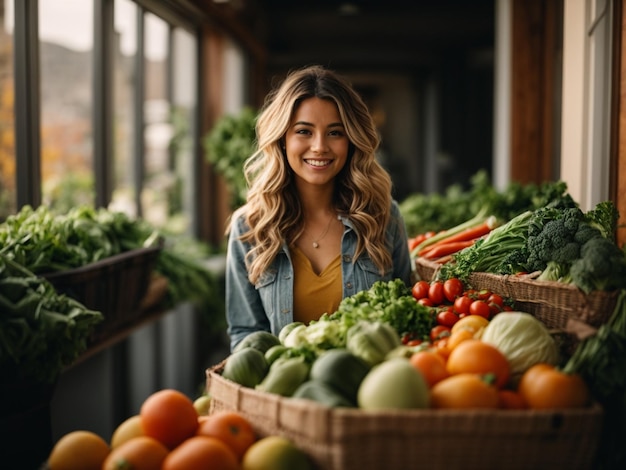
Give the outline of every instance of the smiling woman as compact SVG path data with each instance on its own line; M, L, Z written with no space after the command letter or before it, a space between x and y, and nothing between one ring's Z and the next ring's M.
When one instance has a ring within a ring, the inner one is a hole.
M379 138L374 122L363 100L344 78L320 66L313 66L292 72L269 96L257 120L256 129L258 148L244 166L249 188L246 204L233 214L229 237L226 276L227 315L232 349L250 333L261 330L270 331L277 335L284 326L294 321L306 323L317 319L324 313L333 313L343 298L369 288L375 281L399 278L408 284L410 272L406 231L396 203L391 196L391 178L376 159Z

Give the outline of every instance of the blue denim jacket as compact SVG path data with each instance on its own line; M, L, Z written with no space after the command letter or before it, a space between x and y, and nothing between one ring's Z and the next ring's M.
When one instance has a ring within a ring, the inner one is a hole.
M243 217L239 216L233 223L229 237L226 261L226 311L231 349L249 333L259 330L265 330L277 335L283 327L293 321L293 268L288 247L285 243L271 266L261 277L255 286L250 282L245 264L245 256L251 246L239 240L240 235L247 230ZM411 269L406 228L395 200L391 208L391 216L386 232L386 238L392 254L393 267L384 276L380 275L377 268L367 255L363 253L358 259L353 260L357 239L353 226L348 218L340 217L345 227L342 239L342 263L343 299L360 291L368 289L378 280L391 280L400 278L409 286Z

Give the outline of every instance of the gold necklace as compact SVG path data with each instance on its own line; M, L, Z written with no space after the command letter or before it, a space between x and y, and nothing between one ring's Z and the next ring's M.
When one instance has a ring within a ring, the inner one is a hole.
M333 219L332 215L329 219L328 225L324 231L318 238L313 240L312 245L315 249L318 249L320 245L319 244L320 241L323 240L329 231ZM307 232L307 235L311 238L309 234Z

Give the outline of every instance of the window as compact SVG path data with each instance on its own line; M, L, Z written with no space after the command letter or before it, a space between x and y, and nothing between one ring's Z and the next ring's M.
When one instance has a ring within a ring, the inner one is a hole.
M171 115L172 137L170 141L170 167L175 179L175 183L170 209L170 229L176 232L194 233L193 221L188 217L192 214L197 213L196 202L198 195L195 184L186 184L195 180L197 166L194 157L195 153L194 138L198 131L197 114L198 116L197 76L195 72L198 68L197 61L198 49L193 36L185 30L175 28L173 32L172 65L172 91L171 96L172 108Z
M143 217L158 227L180 233L194 231L198 140L198 60L199 28L179 9L170 12L166 2L147 0L26 0L16 10L13 0L0 0L0 169L0 218L27 204L37 206L42 203L64 212L73 206L85 204L101 205ZM29 53L18 59L18 68L27 80L24 103L13 104L15 76L12 65L12 24L20 24L19 37ZM29 162L19 167L20 152L28 155ZM17 181L24 181L29 189L21 193ZM37 24L33 26L33 6L37 7ZM28 61L28 56L37 58L34 68Z
M0 0L0 222L16 211L16 162L15 147L14 114L13 57L13 39L12 35L13 25L13 0Z
M93 0L39 0L39 38L41 90L41 164L42 202L64 213L74 206L94 203L95 197L93 166L93 95L92 91L93 61Z
M134 104L136 97L135 82L137 73L135 64L138 51L138 33L137 29L138 7L131 0L116 0L114 6L114 29L116 38L113 55L113 130L112 193L110 205L112 209L121 211L135 216L138 211L136 204L137 192L135 185L135 168L133 156L137 139L134 132Z

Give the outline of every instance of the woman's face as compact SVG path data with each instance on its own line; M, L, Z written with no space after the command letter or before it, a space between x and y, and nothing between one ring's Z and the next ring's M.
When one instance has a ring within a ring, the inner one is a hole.
M296 109L285 137L285 146L288 162L295 174L297 184L324 185L332 184L334 179L347 162L349 142L337 108L334 102L317 98L308 98L300 103Z

